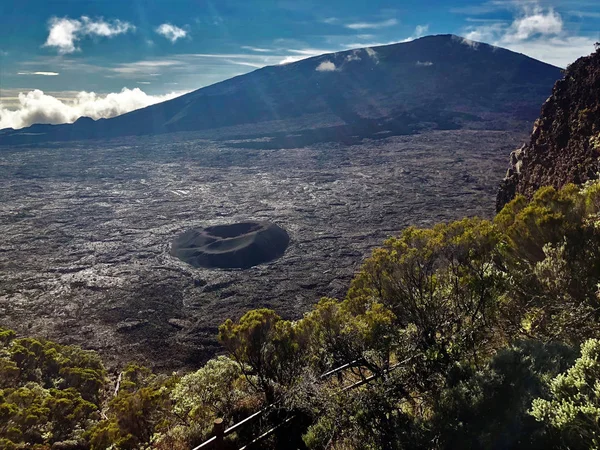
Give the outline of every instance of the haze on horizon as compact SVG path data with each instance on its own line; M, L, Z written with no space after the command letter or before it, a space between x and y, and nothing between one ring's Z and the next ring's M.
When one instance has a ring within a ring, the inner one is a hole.
M506 48L561 67L592 51L600 36L597 25L600 15L600 5L583 0L565 1L486 1L464 0L450 5L442 1L424 3L413 1L393 7L387 2L363 4L333 1L325 5L310 1L300 3L280 2L276 5L266 2L203 2L192 10L182 3L145 2L143 7L105 2L81 2L67 3L36 0L28 4L4 5L0 7L0 22L5 32L0 39L0 128L21 128L36 123L70 123L82 116L108 118L172 98L187 92L269 65L284 64L320 54L408 41L430 34L452 34Z

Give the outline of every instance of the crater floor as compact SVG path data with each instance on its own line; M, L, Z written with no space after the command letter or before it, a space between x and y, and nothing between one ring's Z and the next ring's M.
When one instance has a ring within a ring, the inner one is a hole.
M126 139L100 144L91 142L0 149L0 325L100 351L110 367L134 360L165 370L197 365L219 351L216 335L218 325L228 317L237 318L250 308L269 307L287 318L298 318L322 296L343 296L350 280L364 258L387 237L412 224L423 226L468 215L492 216L497 185L505 174L507 155L524 140L524 134L500 131L446 131L362 141L361 145L321 144L303 148L275 150L243 149L244 141L217 141L190 134ZM168 242L186 230L227 223L267 220L281 225L290 235L290 244L282 258L244 270L197 269L169 255Z

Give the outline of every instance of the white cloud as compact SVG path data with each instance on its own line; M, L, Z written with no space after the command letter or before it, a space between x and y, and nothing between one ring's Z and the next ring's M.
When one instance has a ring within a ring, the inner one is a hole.
M233 59L225 59L223 60L229 63L239 65L256 68L260 68L264 67L264 64L254 62L250 61L237 60Z
M476 27L472 29L465 34L465 39L469 41L488 42L492 42L496 40L498 36L504 33L506 29L506 25L503 21L499 23L492 23L485 25ZM470 43L464 42L469 45L474 46Z
M495 12L502 8L503 1L489 1L479 5L471 5L463 7L454 7L449 10L452 13L458 14L477 15L483 15Z
M368 29L375 29L389 27L399 24L396 18L392 18L387 20L376 22L362 22L346 24L345 27L351 29L357 30Z
M417 25L415 29L415 36L420 37L421 37L427 33L429 29L429 25Z
M51 72L41 71L38 71L34 72L18 72L17 75L29 75L48 76L57 76L60 74L57 72Z
M51 47L56 47L61 54L71 53L77 50L75 46L75 41L78 40L82 25L80 21L75 19L61 18L61 19L54 17L50 19L49 34L45 43L44 46Z
M131 31L135 30L135 26L127 22L121 21L117 19L109 23L101 19L94 21L83 15L81 18L83 25L84 32L89 35L101 36L106 37L110 37L126 33L131 30Z
M334 63L328 60L324 60L326 61L323 61L317 66L315 70L319 72L331 72L336 70L336 67Z
M582 36L558 36L541 39L537 39L523 42L517 42L509 44L500 44L514 51L528 55L537 59L560 67L564 67L573 62L578 58L589 54L594 51L594 43L597 40Z
M183 65L183 62L172 59L168 59L166 60L154 60L140 61L120 64L115 67L110 68L109 70L124 76L130 75L135 77L140 75L155 76L160 74L156 72L161 68Z
M292 53L296 55L287 55L281 60L279 62L280 65L296 62L310 57L317 56L327 53L331 53L331 50L310 48L305 48L303 49L285 49L284 52L287 53Z
M347 44L343 44L344 47L349 48L372 47L384 46L393 44L410 42L423 36L429 31L429 25L417 25L412 35L406 38L399 41L375 42L362 43L360 42L352 42ZM370 35L359 35L356 37L365 36L372 36Z
M475 36L470 33L468 33L466 38L459 36L452 35L452 39L470 47L475 50L478 49L479 45L479 41L484 41L488 39L479 39Z
M313 56L320 55L326 53L331 53L331 50L324 49L308 48L304 48L302 49L287 49L287 51L291 53L298 54L306 56Z
M76 19L52 17L49 21L49 33L46 41L43 46L56 48L60 54L67 54L80 50L76 45L78 41L87 36L111 37L129 32L135 30L135 26L127 22L121 21L117 19L108 22L101 18L93 20L86 16L82 16L80 19Z
M59 98L46 94L40 90L35 90L25 93L18 93L18 105L14 108L9 109L0 102L0 129L11 127L16 129L25 127L35 123L49 123L54 124L71 123L84 116L96 119L113 117L137 109L141 108L173 98L183 94L183 92L174 92L164 95L149 95L138 88L131 89L123 88L121 92L104 95L99 95L93 92L77 92L69 98Z
M346 48L347 49L358 49L374 47L385 46L399 43L400 42L406 42L411 39L407 40L399 41L377 42L359 43L361 42L351 42L342 46Z
M251 52L243 53L220 53L212 54L208 53L170 54L167 59L146 60L127 63L122 63L106 69L108 71L119 76L137 79L141 76L154 76L167 73L171 74L184 72L195 73L204 69L208 65L212 66L219 65L240 65L249 67L260 68L269 65L285 64L332 52L332 50L304 48L296 49L278 49L271 49L269 54L262 52L255 53ZM233 75L228 73L229 77Z
M417 61L416 65L419 66L428 67L433 65L433 62L429 61Z
M409 37L401 41L402 42L409 42L419 38L423 36L427 33L429 29L429 25L417 25L413 34Z
M530 13L516 19L511 25L504 38L509 41L522 41L530 38L534 36L538 36L559 35L563 30L563 22L559 14L552 9L550 9L545 12L539 7L535 7Z
M269 49L256 47L250 46L241 46L242 49L249 50L254 52L263 53L268 53L272 51Z
M307 56L286 56L286 57L282 59L279 63L281 65L283 65L293 63L307 58Z
M181 28L176 26L169 23L164 23L155 29L156 32L164 37L174 43L179 39L187 37L187 31Z
M509 49L558 66L565 67L579 57L591 53L598 37L577 35L567 29L561 15L552 8L544 9L538 5L522 5L519 11L510 23L504 21L486 22L482 25L466 28L466 43L477 49L477 43L471 41L481 41Z
M594 11L581 11L576 10L572 11L568 11L567 13L572 16L575 16L579 18L590 18L599 19L600 17L600 12Z

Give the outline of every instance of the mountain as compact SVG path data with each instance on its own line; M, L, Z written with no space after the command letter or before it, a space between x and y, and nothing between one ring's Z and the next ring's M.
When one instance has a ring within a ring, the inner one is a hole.
M357 135L361 137L385 134L406 134L425 128L451 129L466 126L504 129L535 118L539 111L539 106L547 97L553 84L561 75L560 69L520 54L486 44L469 41L455 35L436 35L409 42L322 55L290 64L266 67L195 91L171 100L113 118L97 120L82 118L72 124L58 125L36 125L20 130L0 130L0 144L32 143L53 140L60 141L188 131L223 129L230 134L254 134L258 123L263 130L279 132L302 131L298 136L310 140L342 140Z
M517 194L522 194L530 198L539 187L549 185L559 188L568 183L580 184L591 179L597 179L600 171L600 47L592 55L578 59L566 70L563 78L556 82L551 95L542 107L541 115L535 122L529 142L511 153L510 166L498 192L496 207L498 211Z

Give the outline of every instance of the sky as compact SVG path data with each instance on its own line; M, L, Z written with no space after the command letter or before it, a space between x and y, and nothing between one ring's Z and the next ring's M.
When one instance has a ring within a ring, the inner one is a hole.
M72 122L82 115L94 118L110 117L161 101L267 65L285 64L320 54L406 41L430 34L453 34L507 48L561 67L594 50L594 43L600 41L600 0L410 0L406 1L296 0L220 0L216 1L146 0L4 0L0 6L0 128L20 128L35 123L57 123Z

